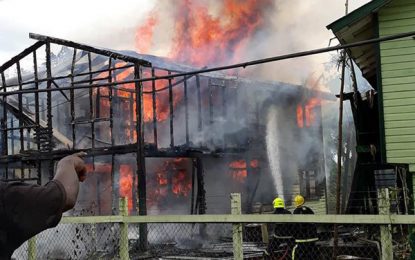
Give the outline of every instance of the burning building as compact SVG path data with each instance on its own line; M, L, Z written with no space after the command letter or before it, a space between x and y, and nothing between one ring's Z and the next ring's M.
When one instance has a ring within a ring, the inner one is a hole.
M268 204L277 195L284 197L289 203L293 194L300 192L311 198L319 199L324 197L325 186L323 165L321 102L332 98L325 93L286 83L259 81L216 73L184 73L181 77L172 75L195 70L191 67L178 64L170 60L129 51L117 52L46 36L31 34L36 43L0 67L2 92L1 101L1 120L2 132L1 147L2 179L43 183L53 177L54 161L75 151L86 151L91 176L81 190L80 208L86 214L111 214L117 211L116 201L119 196L129 197L129 207L132 214L183 213L200 214L229 212L227 200L230 192L242 192L244 210L251 213L254 203ZM28 62L33 64L33 70L23 70L20 65ZM51 49L60 49L55 54Z

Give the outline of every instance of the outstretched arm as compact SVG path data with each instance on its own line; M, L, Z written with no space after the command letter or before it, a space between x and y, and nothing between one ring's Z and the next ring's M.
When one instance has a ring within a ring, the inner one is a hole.
M83 182L86 178L86 169L85 164L82 158L87 153L81 152L65 157L58 162L57 169L54 179L60 182L64 187L66 194L66 200L64 210L65 211L72 209L75 205L77 198L79 190L79 182Z

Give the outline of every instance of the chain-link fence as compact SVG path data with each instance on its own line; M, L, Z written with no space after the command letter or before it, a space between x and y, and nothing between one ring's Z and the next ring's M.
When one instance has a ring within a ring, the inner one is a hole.
M286 215L271 214L241 215L238 209L238 202L232 201L232 215L195 215L127 216L122 214L118 216L65 217L57 227L43 232L20 247L13 256L16 259L186 259L388 259L415 259L415 236L410 227L415 224L415 217L408 215Z
M339 259L411 259L410 231L408 225L349 224L320 224L288 223L281 224L267 223L242 223L242 239L241 243L236 242L232 223L150 223L146 225L134 223L128 225L128 255L130 259L138 259L144 256L148 259L236 259L233 254L240 252L244 259L333 259L334 254ZM31 259L119 259L121 254L120 245L120 224L116 223L106 224L61 224L57 227L39 234L36 238L36 256ZM18 259L27 259L29 254L27 243L15 252L14 257ZM147 241L140 240L140 229L145 227L147 232ZM316 230L315 236L310 236L309 228ZM337 242L333 236L337 227ZM285 228L285 236L280 236Z

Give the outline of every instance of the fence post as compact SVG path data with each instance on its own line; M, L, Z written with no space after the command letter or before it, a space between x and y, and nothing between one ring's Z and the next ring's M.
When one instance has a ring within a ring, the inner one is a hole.
M393 259L392 234L391 236L391 225L381 225L380 227L381 241L381 254L382 252L381 258L382 260L386 260ZM388 188L380 188L378 191L379 215L389 215L390 213L390 207L389 192Z
M233 255L235 260L242 260L243 258L243 248L242 227L242 223L233 223L232 225L233 237ZM240 215L241 213L241 197L240 193L231 193L231 214L234 215Z
M123 260L127 260L129 259L129 255L128 234L128 224L121 222L120 225L120 238L119 251L120 259ZM119 211L121 216L128 216L128 199L125 197L121 197L119 200Z
M28 240L28 260L36 260L37 255L36 248L36 235Z

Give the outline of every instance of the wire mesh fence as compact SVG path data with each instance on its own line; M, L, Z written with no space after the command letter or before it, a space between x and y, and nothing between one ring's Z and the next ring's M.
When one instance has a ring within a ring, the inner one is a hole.
M238 254L244 259L411 259L411 242L409 225L362 224L320 223L289 222L279 223L266 222L238 223L231 222L217 223L128 223L128 247L127 258L123 257L120 247L122 224L117 223L67 224L59 224L56 228L45 231L36 237L36 256L30 259L139 259L145 258L150 259L238 259ZM29 259L27 242L14 253L14 259ZM146 232L146 239L139 238L144 228ZM306 221L308 216L299 216ZM235 227L241 226L241 233ZM337 240L335 236L335 229L337 229ZM238 243L238 234L242 239ZM278 218L277 214L272 216Z

